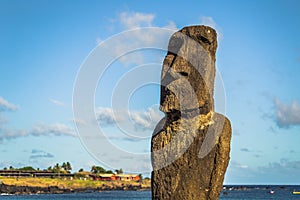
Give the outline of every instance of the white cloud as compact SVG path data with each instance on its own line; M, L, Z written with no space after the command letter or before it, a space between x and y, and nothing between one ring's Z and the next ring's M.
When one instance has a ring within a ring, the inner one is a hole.
M234 168L238 168L245 169L249 168L249 166L244 164L240 164L239 162L234 161L230 161L230 167Z
M20 130L8 130L2 129L0 133L0 141L6 139L6 140L29 136L52 136L50 135L59 136L64 136L62 135L76 137L77 135L74 129L71 127L67 125L59 123L51 125L41 124L35 126L35 127L28 131Z
M41 124L35 125L32 129L28 130L23 130L9 129L4 126L7 122L4 118L0 116L0 142L4 140L14 139L22 137L31 136L48 136L52 135L59 136L64 135L76 137L77 135L74 129L71 127L67 125L61 123L51 124L53 125ZM0 98L0 112L3 111L14 111L18 109L19 109L19 107L9 102L1 97ZM57 105L63 105L63 103L59 101L51 99L51 103L52 102Z
M122 115L120 111L115 111L117 113L114 113L114 111L112 108L97 107L96 112L97 119L101 125L112 125L116 123L117 122L121 122L122 120Z
M144 27L152 27L153 21L155 17L155 15L153 14L142 13L136 12L123 12L119 15L118 19L121 25L124 26L125 29L130 29Z
M113 52L118 61L126 66L134 64L138 65L144 63L145 58L145 54L142 50L138 50L143 46L155 46L159 45L166 43L166 47L169 38L172 32L168 35L166 33L162 34L156 30L151 31L150 29L144 30L141 28L150 27L155 27L154 23L155 15L151 13L129 12L122 12L115 19L111 20L113 29L124 31L129 30L136 29L133 31L128 33L124 32L115 39L115 44L105 48L109 48L109 52ZM169 23L161 27L170 29L176 31L176 25L173 21L169 21ZM105 40L101 40L99 37L95 39L98 45L101 41L104 48L105 46ZM123 52L128 52L127 49L131 50L136 49L137 51L135 51L125 55L123 55Z
M222 30L216 23L212 17L206 16L202 16L201 19L201 24L208 26L210 26L210 27L215 29L216 30L218 35L218 39L219 41L223 39L223 35Z
M177 31L178 29L174 21L169 21L167 25L163 26L163 28L171 29Z
M59 136L64 135L76 137L77 135L75 132L74 128L71 127L67 125L61 123L57 123L57 124L50 125L42 124L36 125L33 129L26 133L29 135L38 136L54 135Z
M275 108L275 121L279 128L288 128L292 126L300 125L300 107L297 101L293 101L290 105L282 103L278 98L275 98L274 102Z
M0 112L3 111L14 111L19 109L19 107L9 102L0 96Z
M49 100L55 105L60 106L64 106L66 105L62 102L58 100L52 99Z
M98 107L96 111L96 115L100 125L115 125L116 121L118 123L125 123L130 122L130 120L126 120L126 117L130 117L133 124L137 129L148 130L154 130L155 127L159 121L162 117L162 115L159 111L154 109L155 108L148 108L147 110L141 111L130 111L129 114L124 110L114 110L111 108Z
M81 119L73 119L70 121L72 121L78 125L86 126L88 124L85 120Z
M146 111L133 112L131 115L132 119L137 127L140 128L147 130L154 130L155 127L158 123L162 117L161 113L159 111L155 110L152 108L148 108L148 110Z

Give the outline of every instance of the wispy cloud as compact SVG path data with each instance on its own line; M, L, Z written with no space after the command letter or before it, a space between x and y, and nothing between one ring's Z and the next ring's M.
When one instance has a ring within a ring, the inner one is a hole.
M134 64L144 64L145 56L142 50L140 51L135 51L131 53L124 55L122 54L127 50L138 49L144 46L157 46L157 44L162 44L166 43L167 48L167 42L170 36L174 32L170 31L170 33L167 37L165 32L164 34L155 30L152 31L148 29L143 31L144 30L140 28L149 27L157 27L154 22L155 20L155 14L151 13L131 12L121 12L116 18L111 20L112 24L111 23L112 29L116 29L122 31L130 30L135 29L135 31L127 33L125 32L121 34L119 39L113 38L116 40L113 46L113 52L121 63L126 66ZM161 27L172 30L176 31L176 24L172 21L170 21L165 25ZM98 37L96 40L99 45L100 41L105 47L105 40L103 40ZM120 57L118 56L123 55ZM111 47L106 48L112 48Z
M159 121L162 117L162 113L161 113L157 110L151 107L146 110L140 111L129 111L129 113L123 110L115 110L115 111L111 108L98 107L96 112L97 118L101 126L102 125L113 125L117 123L126 123L130 121L132 121L134 126L138 129L145 130L153 130ZM126 116L131 118L131 120L125 120Z
M118 14L116 18L111 20L111 21L115 27L116 25L118 29L128 30L146 27L158 27L155 23L155 19L156 17L154 13L147 13L130 11L126 11ZM166 25L163 25L162 28L166 28L174 30L178 29L175 22L171 20L169 20Z
M42 150L33 149L31 153L32 155L28 158L32 159L45 158L52 158L55 156L50 153L48 153Z
M227 181L237 183L245 183L246 179L248 184L268 184L272 183L281 184L294 184L299 182L298 178L300 175L300 160L295 160L281 159L278 161L272 162L259 165L261 166L254 167L250 165L242 164L236 161L231 160L227 171ZM276 174L276 176L273 175Z
M167 25L163 26L163 28L171 29L174 30L178 30L176 23L173 21L169 21Z
M232 160L231 162L230 160L230 167L235 168L245 169L249 168L249 166L244 164L242 164L236 161Z
M125 29L130 29L144 27L152 27L153 25L153 21L155 17L155 15L150 13L131 12L130 12L123 12L119 14L118 19L122 26L124 26Z
M80 125L85 126L88 124L85 120L77 118L75 119L71 119L72 122L76 123L76 125Z
M247 148L241 148L240 150L244 152L252 152Z
M112 108L103 107L99 107L96 109L96 113L97 119L101 125L112 125L118 122L122 122L122 112L124 111L115 111L115 114L114 111Z
M133 112L131 115L132 119L137 127L140 128L147 130L154 130L155 127L159 121L162 117L161 113L159 111L155 110L152 108L147 108L149 109L145 111L141 111Z
M67 125L59 123L51 125L41 124L34 126L31 130L27 131L21 130L5 130L5 129L0 132L0 141L5 140L15 139L17 138L31 136L69 136L76 137L77 135L74 129L71 127Z
M7 122L7 120L2 116L1 112L10 111L15 111L19 109L19 107L15 105L14 104L7 101L7 100L0 96L0 143L2 139L2 135L6 134L9 135L13 134L12 131L7 131L5 130L5 126Z
M0 112L3 111L14 111L19 109L19 107L15 105L14 104L7 101L7 100L0 96Z
M259 171L260 170L265 173L270 173L274 174L281 173L294 174L289 172L295 171L300 172L300 161L291 161L287 159L282 159L278 162L274 162L270 163L269 164L265 166L259 167Z
M34 154L40 153L44 153L44 151L43 150L33 149L32 149L31 153Z
M55 105L60 106L64 106L66 105L62 102L58 100L54 99L50 99L50 101Z
M39 136L43 136L52 135L61 136L63 135L76 137L77 135L75 132L74 128L67 125L60 123L59 123L51 125L43 124L36 125L31 131L27 132L28 135Z
M54 124L50 125L44 124L39 124L35 125L32 129L28 130L21 130L13 129L5 127L5 125L7 122L1 115L0 117L0 141L14 139L22 137L33 136L51 136L49 135L61 136L63 135L76 137L77 136L75 131L72 127L65 124L59 123ZM20 108L12 103L11 103L4 99L4 98L0 97L0 112L7 111L15 111L19 109ZM62 105L62 103L58 101L54 100L50 100L54 103L57 104Z
M291 126L295 126L300 125L300 107L297 101L294 101L290 104L285 104L281 102L278 98L275 98L274 102L275 110L275 121L278 127L281 128L290 128Z

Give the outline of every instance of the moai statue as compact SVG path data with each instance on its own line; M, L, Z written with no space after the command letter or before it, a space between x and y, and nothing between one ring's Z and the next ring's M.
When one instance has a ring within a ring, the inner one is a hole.
M195 200L218 199L222 189L224 177L228 164L229 160L231 133L231 128L230 121L224 116L214 112L214 101L213 96L214 90L215 66L217 43L217 35L215 30L207 26L192 26L184 28L173 34L169 41L168 52L163 63L161 78L161 95L160 110L164 112L165 116L158 124L153 133L151 146L153 171L152 174L152 199L157 200Z

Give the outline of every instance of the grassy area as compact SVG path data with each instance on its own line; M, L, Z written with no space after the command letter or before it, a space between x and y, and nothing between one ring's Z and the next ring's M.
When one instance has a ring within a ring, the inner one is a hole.
M36 187L42 187L57 186L60 188L76 189L93 188L104 188L102 187L112 188L115 186L127 186L131 185L133 186L137 186L141 185L141 183L133 181L103 181L85 180L75 179L71 180L70 178L45 178L23 177L17 178L15 177L0 177L0 184L1 182L7 185L21 186ZM142 185L143 188L149 188L151 184L149 180L143 180Z

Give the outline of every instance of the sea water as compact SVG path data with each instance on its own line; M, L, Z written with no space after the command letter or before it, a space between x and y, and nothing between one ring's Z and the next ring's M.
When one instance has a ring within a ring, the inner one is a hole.
M271 200L269 199L279 200L300 199L300 195L294 195L291 193L295 190L300 191L300 186L226 186L221 194L220 200ZM151 200L151 191L104 191L102 192L82 193L60 194L50 194L28 195L7 195L3 194L0 196L0 200L35 200L39 199L44 200L63 200L67 199L74 200L94 200L98 199L105 200L128 200L132 199L137 200ZM269 193L274 190L273 194Z

